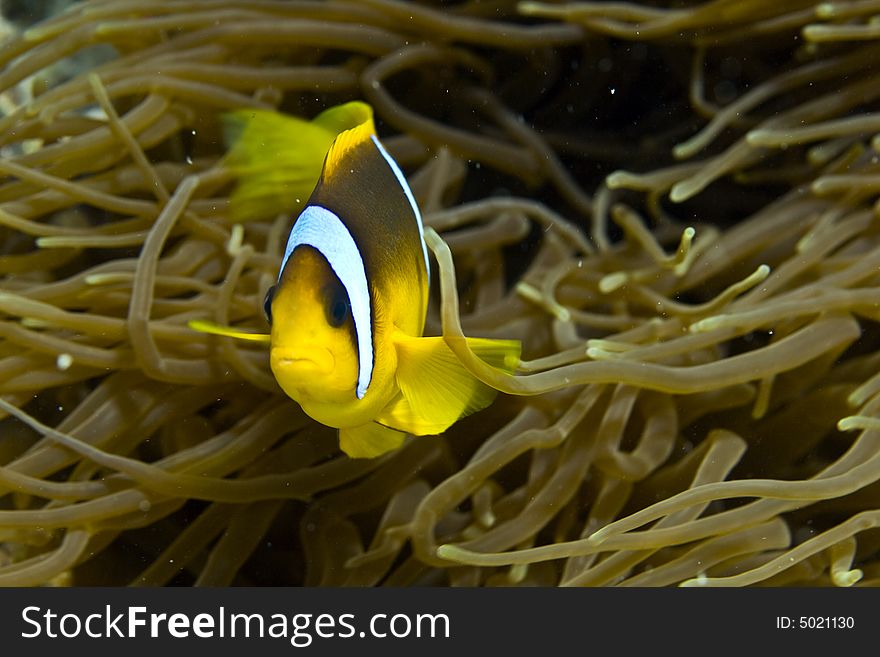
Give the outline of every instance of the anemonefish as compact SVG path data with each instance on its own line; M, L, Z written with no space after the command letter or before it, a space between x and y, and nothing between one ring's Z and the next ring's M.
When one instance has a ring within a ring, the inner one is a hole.
M272 331L267 338L199 321L190 324L199 330L248 339L269 339L271 369L282 390L299 404L308 415L326 425L338 428L341 449L351 457L375 457L401 445L406 433L423 436L441 433L463 416L488 406L496 392L472 376L440 337L422 337L427 312L430 266L420 211L403 173L376 136L370 106L354 101L323 113L324 122L341 128L327 150L317 183L290 231L275 285L268 290L264 309ZM515 341L468 338L471 349L488 363L511 373L519 364L520 343ZM281 116L295 127L300 121ZM270 118L281 129L276 115ZM261 186L249 181L252 190Z

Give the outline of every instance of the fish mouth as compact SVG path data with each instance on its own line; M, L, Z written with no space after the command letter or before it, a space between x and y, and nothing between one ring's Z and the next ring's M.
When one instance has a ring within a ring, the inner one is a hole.
M308 358L302 357L297 357L281 356L276 359L276 362L281 365L287 365L302 364L309 363L316 364L313 360Z
M310 373L327 372L331 371L335 363L332 353L328 349L321 347L317 347L295 351L277 347L272 349L270 358L273 371L281 371L292 374L299 372L305 375Z

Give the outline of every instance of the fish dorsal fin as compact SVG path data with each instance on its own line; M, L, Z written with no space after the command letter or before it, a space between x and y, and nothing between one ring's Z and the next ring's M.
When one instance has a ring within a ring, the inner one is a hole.
M346 159L355 148L366 143L370 143L375 131L371 107L364 103L354 102L343 106L346 111L334 116L325 116L326 112L319 117L325 122L335 125L350 124L357 121L356 125L340 133L333 142L327 154L324 164L323 176L331 176L344 165Z
M392 427L418 435L441 433L458 419L488 406L496 396L496 391L478 380L466 369L441 337L418 337L396 336L395 343L398 354L397 383L403 395L383 410L377 420ZM474 353L493 366L511 373L519 362L520 345L519 341L468 338L468 344Z
M372 122L373 113L371 106L361 101L353 101L328 108L315 117L312 122L337 136L347 131L358 127L368 121Z

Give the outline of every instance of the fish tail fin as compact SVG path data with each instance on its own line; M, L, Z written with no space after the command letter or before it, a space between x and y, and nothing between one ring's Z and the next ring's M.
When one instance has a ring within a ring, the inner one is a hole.
M405 434L401 432L381 425L375 422L370 422L356 427L340 428L339 433L340 449L350 457L355 458L374 458L399 447L403 442Z
M441 433L460 418L484 408L494 400L497 391L474 377L464 366L446 344L442 337L429 337L425 338L399 337L396 341L398 359L397 382L402 394L384 409L377 420L389 426L418 435ZM521 346L519 341L468 338L468 344L474 353L489 364L509 373L513 372L519 364Z
M274 218L278 214L295 212L305 204L319 179L327 152L334 140L339 134L360 124L365 111L372 115L369 106L358 100L325 110L311 121L269 110L243 109L225 114L223 118L224 138L229 148L224 164L237 177L237 185L230 197L230 216L235 222Z
M227 326L220 325L206 320L190 320L187 325L192 329L199 332L250 341L266 343L270 342L270 334L265 334L246 331Z

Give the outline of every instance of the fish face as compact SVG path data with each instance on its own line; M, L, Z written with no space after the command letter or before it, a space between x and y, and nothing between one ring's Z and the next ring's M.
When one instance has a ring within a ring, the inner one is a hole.
M358 374L358 359L354 327L347 292L322 255L310 246L300 246L290 257L269 306L272 324L270 362L273 373L285 393L306 407L309 402L345 404L355 400Z

